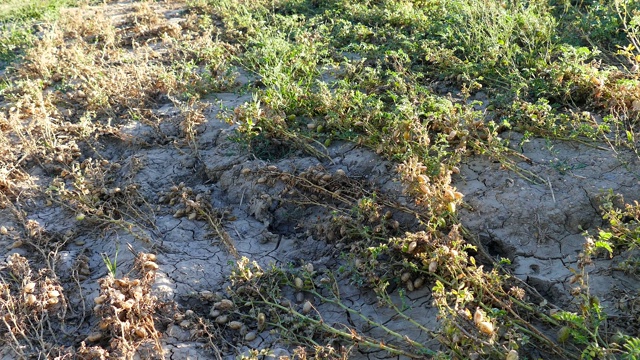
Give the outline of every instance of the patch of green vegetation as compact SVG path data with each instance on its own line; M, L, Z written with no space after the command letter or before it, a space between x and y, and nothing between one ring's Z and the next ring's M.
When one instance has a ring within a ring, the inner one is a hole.
M624 17L640 10L640 3L636 1L620 1L592 0L576 2L561 0L551 2L553 16L557 19L559 29L558 34L564 42L576 46L585 46L594 47L614 52L618 46L625 46L629 42L624 30Z
M603 217L607 224L606 228L599 230L595 244L602 248L606 249L611 257L614 252L627 254L627 258L621 263L621 268L627 272L636 274L640 274L640 260L637 255L637 250L640 249L640 204L636 201L632 204L624 204L620 195L610 192L604 195L604 199L601 209Z
M225 24L219 38L239 46L236 62L259 79L253 84L254 99L226 114L224 118L239 125L239 139L261 153L267 148L285 143L321 157L332 141L347 140L363 145L398 163L399 173L416 202L426 206L420 219L429 242L412 233L395 237L363 225L370 217L363 217L351 234L347 221L339 232L354 242L363 242L362 249L352 251L357 284L374 288L383 299L387 283L398 283L395 266L403 265L410 277L431 278L435 300L444 320L443 341L451 356L475 353L481 356L513 358L513 352L525 347L545 348L549 356L563 358L608 357L635 352L634 338L615 342L599 331L607 316L588 290L587 265L597 249L606 249L606 242L587 243L579 272L581 286L574 294L582 304L580 313L561 312L556 318L524 298L524 293L500 267L485 272L468 253L475 251L472 235L459 231L455 208L462 196L450 183L462 158L471 154L484 154L533 182L546 181L515 166L523 156L508 147L502 133L516 131L524 135L523 142L532 137L573 141L593 146L627 147L635 149L636 126L640 109L640 94L636 72L640 63L640 22L635 1L612 1L559 2L511 0L490 2L478 0L434 1L427 0L331 1L300 0L218 1L197 0L191 3L191 11ZM536 321L551 327L566 328L571 347L561 345L518 316L518 312L535 313ZM493 336L496 324L508 324L510 341L498 345ZM425 259L413 251L422 242L431 244ZM494 100L489 103L474 100L481 91ZM440 257L449 259L442 275ZM380 257L388 260L381 268Z
M26 1L18 0L3 0L0 4L0 69L6 67L7 64L15 60L24 49L33 43L37 31L36 25L39 21L56 16L61 8L76 5L77 0L30 0Z
M30 0L26 1L16 0L5 0L0 3L0 22L10 22L32 20L40 20L56 12L61 8L76 5L77 1L73 0Z

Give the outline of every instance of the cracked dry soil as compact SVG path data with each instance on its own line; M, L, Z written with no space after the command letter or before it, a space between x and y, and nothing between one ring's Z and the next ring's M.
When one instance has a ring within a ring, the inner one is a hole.
M174 186L181 184L206 198L214 208L228 210L224 226L237 252L237 257L209 231L203 221L174 217L175 208L168 204L159 205L150 216L149 242L124 232L104 232L84 225L63 208L33 204L28 210L28 218L35 221L49 234L62 237L72 230L76 239L59 250L56 261L61 279L72 279L71 270L81 254L88 257L90 275L80 282L78 291L69 295L69 307L81 310L83 301L98 296L97 280L108 274L100 254L114 254L130 243L135 250L157 253L158 270L154 290L161 301L174 304L178 313L208 315L218 293L223 293L227 286L231 265L240 256L254 260L264 267L272 263L300 266L311 262L318 272L337 269L347 261L341 258L342 247L314 230L332 216L329 211L319 206L291 206L278 201L285 187L283 181L272 185L263 182L261 170L270 169L291 173L318 166L331 174L342 168L347 177L360 180L372 190L406 204L393 164L380 158L373 152L349 143L335 144L328 149L331 158L323 161L301 154L270 162L257 159L229 138L235 129L215 117L221 107L234 107L246 100L247 95L219 94L208 113L208 119L199 129L198 157L169 145L135 146L135 143L153 143L153 132L142 127L128 130L134 141L130 144L113 143L105 146L104 153L114 155L108 160L122 165L121 187L129 182L138 184L142 197L153 204ZM533 162L520 164L549 179L550 185L534 185L481 156L467 159L453 185L465 194L466 204L460 211L461 223L478 235L491 255L511 259L513 273L537 289L548 301L563 304L570 301L569 276L584 242L583 231L601 225L597 202L608 188L630 200L637 199L638 163L621 164L605 151L557 142L551 152L543 140L534 140L525 145L524 153ZM162 344L168 359L212 359L212 352L193 336L193 322L161 320ZM592 290L615 315L616 301L624 294L638 291L639 283L616 269L611 261L599 259L591 273ZM394 312L377 306L376 295L350 285L346 275L340 282L346 304L392 329L404 326L401 322L394 323ZM279 349L279 354L288 354L290 349L267 331L247 342L238 334L229 334L227 346L220 350L229 360L249 349ZM428 288L407 293L410 301L408 315L428 327L437 329L437 309L432 307ZM367 326L349 318L345 312L325 304L316 304L326 322L341 323L347 320L364 330ZM83 340L98 320L89 314L75 336L76 341ZM133 262L133 254L121 250L118 254L119 269L129 269ZM384 352L355 352L351 353L354 359L389 358ZM19 247L4 253L3 260L15 253L31 258L30 249ZM406 335L429 342L428 335L415 331ZM298 306L311 297L296 298L293 293L291 300ZM4 209L3 220L11 228L12 217ZM565 163L570 169L560 171L553 163ZM10 245L9 236L3 236L3 247ZM410 229L412 219L401 219Z
M112 187L124 188L134 183L143 201L138 208L145 209L139 229L131 232L98 228L77 219L73 213L58 205L32 201L25 206L26 218L33 221L52 238L66 239L53 260L64 288L76 290L68 292L68 306L75 314L64 327L75 331L62 335L71 345L84 341L101 320L91 313L92 300L99 295L98 280L108 274L102 256L118 256L118 271L122 274L133 266L134 255L126 250L128 243L134 250L157 254L158 269L153 291L164 306L156 321L165 357L171 359L233 359L251 349L273 349L271 358L292 354L291 347L268 331L258 332L254 340L247 340L241 331L225 331L215 350L196 336L197 316L208 317L215 303L228 286L231 267L242 256L267 267L272 264L299 267L311 262L318 273L337 270L348 261L342 254L349 251L330 234L322 232L323 224L331 219L331 208L310 204L292 204L281 201L282 194L289 190L284 181L265 182L265 173L298 173L312 169L333 174L343 170L345 177L359 182L367 190L396 201L403 206L412 206L411 200L404 195L393 163L384 160L373 152L350 143L335 143L328 148L328 159L319 159L297 152L277 160L267 161L256 158L231 138L235 129L215 117L222 108L235 108L252 96L224 92L210 98L206 121L197 128L197 153L160 140L179 135L178 124L170 120L175 112L171 103L161 104L158 112L168 120L158 129L140 124L121 128L128 140L101 142L101 156L119 167ZM610 190L623 196L626 202L639 200L640 170L637 158L631 157L624 162L609 151L570 143L533 139L523 146L523 153L530 161L518 164L548 180L547 184L533 184L484 157L473 156L466 159L452 185L465 194L465 205L458 211L462 224L479 237L482 244L490 254L511 260L510 271L532 286L551 303L567 306L571 301L569 279L585 240L582 232L602 225L599 207L603 195ZM590 273L591 292L601 299L610 315L628 316L617 306L625 294L637 294L640 283L617 269L614 261L601 258L596 260ZM412 339L437 347L437 342L418 330L406 329L390 309L378 306L375 294L352 285L346 273L339 281L345 305L394 330L401 331ZM229 238L227 243L214 234L204 221L176 215L178 204L160 200L175 190L197 195L214 209L221 209L222 224ZM324 321L336 324L347 323L374 337L378 331L331 304L322 304L308 294L292 294L288 296L297 309L308 299L323 316ZM407 315L430 329L438 329L437 309L433 307L429 289L425 287L406 294ZM0 236L1 261L6 262L14 253L29 258L40 256L29 246L11 246L19 225L10 208L0 209L0 219L9 232ZM351 359L390 359L386 352L354 349ZM407 229L419 229L416 219L399 213L393 216ZM75 284L78 261L86 261L89 271ZM47 174L34 165L29 172L47 184ZM6 347L0 350L3 359L13 359L13 353ZM631 330L638 327L636 317L627 322ZM515 145L522 135L510 133ZM395 291L394 300L401 301Z

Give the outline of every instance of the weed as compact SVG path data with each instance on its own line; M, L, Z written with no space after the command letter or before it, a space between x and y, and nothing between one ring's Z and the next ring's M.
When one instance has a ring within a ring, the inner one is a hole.
M118 250L118 246L116 243L116 250L113 259L112 259L106 254L101 254L102 259L107 268L108 272L112 277L116 278L117 276L117 268L118 264L117 262Z
M595 244L596 248L605 248L611 257L616 249L616 254L623 253L628 254L627 259L622 262L622 268L631 273L637 274L640 270L634 257L635 252L640 246L640 230L638 226L640 219L640 205L636 201L632 204L624 204L623 200L620 195L609 192L603 196L601 208L603 218L607 223L607 227L603 229L599 230Z

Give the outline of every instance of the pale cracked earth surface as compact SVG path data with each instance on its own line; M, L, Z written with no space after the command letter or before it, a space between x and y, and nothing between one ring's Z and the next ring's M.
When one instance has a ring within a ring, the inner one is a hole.
M103 143L101 153L109 162L121 164L121 186L136 182L144 199L153 205L175 185L182 184L205 196L213 208L228 210L232 220L223 222L239 257L247 257L265 267L272 263L297 267L310 262L319 273L337 269L346 262L340 256L343 249L324 238L313 235L310 229L329 214L326 209L318 207L296 208L282 204L276 199L285 186L260 183L260 170L272 165L283 171L294 172L320 165L330 172L343 169L348 177L362 180L381 193L406 204L412 202L403 195L394 164L380 158L373 152L349 143L336 143L328 148L329 159L322 160L297 152L276 161L267 162L256 158L231 138L234 128L215 117L221 108L233 108L251 99L251 94L224 93L212 95L206 121L197 130L197 155L158 140L179 136L178 124L167 121L158 129L139 124L121 129L132 138L127 142ZM569 279L584 244L583 232L603 225L598 209L602 197L609 189L624 196L625 203L640 199L640 165L637 158L571 143L533 139L523 145L522 152L530 161L518 165L548 180L547 184L533 184L484 157L466 158L452 184L465 195L465 205L458 211L462 224L478 236L490 255L511 259L513 273L531 285L550 302L565 306L571 301ZM97 281L108 274L100 254L118 254L119 269L130 269L134 257L125 247L129 243L135 250L156 253L159 267L154 290L160 300L172 304L183 313L189 311L207 317L217 294L225 293L232 264L237 260L202 221L173 217L176 209L168 204L160 205L147 215L151 224L145 234L151 241L144 241L125 232L105 232L82 225L67 209L33 202L26 207L28 218L37 221L46 232L62 237L73 231L76 240L59 250L56 265L60 278L69 279L79 255L84 254L89 258L90 275L79 283L80 288L68 295L70 308L85 309L100 290ZM400 330L415 341L438 344L419 330L406 329L406 324L394 318L395 311L377 306L376 294L350 285L349 276L339 279L345 304L393 330ZM638 281L615 269L615 263L599 258L591 271L590 283L593 293L601 298L611 315L615 315L616 303L626 293L637 293L640 288ZM182 322L160 321L163 347L169 359L209 359L218 356L192 335L193 324L188 317ZM251 349L274 349L271 358L292 353L291 347L266 331L252 341L245 341L238 335L219 349L224 359L233 359ZM408 315L428 328L437 329L437 309L433 307L429 288L408 292ZM326 322L351 324L375 337L377 329L369 329L340 309L315 302ZM9 235L0 236L1 262L15 253L30 257L29 251L21 247L5 250L12 241ZM80 324L75 341L83 340L99 320L93 315L75 319ZM384 351L353 350L351 359L378 359L391 358ZM0 218L8 229L18 227L8 209L0 209ZM159 106L158 114L169 119L177 112L170 103ZM34 166L31 173L46 183L46 174ZM307 295L303 300L289 295L298 308L304 300L316 301ZM505 133L516 145L522 135ZM4 348L2 359L12 359L12 352ZM410 229L412 220L402 219Z
M584 243L583 231L601 225L597 200L609 189L624 195L627 202L638 198L638 163L631 162L624 166L606 151L565 143L553 143L553 150L542 140L533 140L525 145L523 153L534 162L519 164L549 179L551 185L535 185L484 158L478 157L466 159L454 184L465 195L466 205L460 211L461 222L475 233L492 255L511 259L513 272L535 288L551 302L562 304L568 301L570 268L575 267L576 257ZM321 164L330 172L341 168L351 177L365 179L382 192L402 200L403 195L392 163L382 160L374 153L349 143L335 144L328 149L332 161L322 161L299 153L271 163L256 159L229 138L235 129L215 118L219 107L234 107L248 99L250 95L218 94L208 114L208 121L199 128L199 159L169 145L140 146L116 144L106 145L104 153L112 156L111 161L127 166L135 163L139 168L132 181L139 184L143 197L153 201L175 184L184 183L196 192L210 194L209 202L216 208L228 209L236 219L224 225L239 254L266 266L271 263L300 265L311 262L319 272L341 266L340 249L321 238L315 238L307 231L324 209L292 209L281 206L275 199L283 187L259 184L257 170L243 176L241 169L258 170L272 164L286 172ZM159 268L155 288L160 299L177 303L178 307L206 315L214 302L206 300L209 292L225 292L232 263L236 260L210 233L203 222L173 217L174 210L166 204L158 208L152 219L157 228L149 233L152 244L145 243L125 233L102 233L83 228L63 209L32 204L28 217L39 222L49 233L64 234L70 230L81 232L75 244L70 244L59 252L58 268L63 279L80 253L88 255L92 275L81 283L83 296L89 300L98 295L97 280L107 274L100 254L115 254L117 243L122 249L127 242L139 251L157 252ZM612 263L600 259L591 275L592 290L611 308L622 293L638 291L638 282L611 268ZM188 324L171 323L167 326L162 338L167 357L173 359L205 359L213 356L201 343L192 339ZM345 303L391 328L406 325L394 321L392 310L378 307L375 295L349 285L349 278L341 279ZM408 293L411 309L408 315L431 328L436 328L437 309L432 307L428 289ZM287 346L266 331L250 342L239 341L226 351L226 358L233 359L247 349L272 348L287 354ZM137 140L131 143L154 143L154 131L141 126L125 130ZM340 323L345 321L345 312L320 304L319 309L325 320ZM121 268L131 268L133 256L127 251L120 251L118 260ZM388 358L384 352L361 353L352 353L354 359ZM413 338L428 342L428 336L417 331L406 333ZM29 257L27 250L18 248L4 253L3 260L14 252ZM93 324L90 318L78 336L85 336ZM72 294L69 300L72 305L81 306L81 298ZM165 135L178 130L167 126ZM562 164L567 168L559 169L555 164ZM3 249L9 243L5 237ZM511 134L516 141L519 134Z

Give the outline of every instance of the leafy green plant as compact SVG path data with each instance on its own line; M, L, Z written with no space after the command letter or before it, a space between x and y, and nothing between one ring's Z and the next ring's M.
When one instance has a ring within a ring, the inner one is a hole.
M638 259L634 257L634 250L640 249L640 205L637 201L632 204L624 204L622 197L610 191L603 195L603 199L601 207L602 215L608 226L604 229L599 230L597 237L596 246L604 248L612 255L614 248L617 253L622 252L629 254L627 259L623 260L621 264L624 269L631 273L638 273L640 269L638 266Z
M118 244L116 244L115 254L114 255L112 260L108 255L104 253L101 253L101 256L104 263L107 268L108 272L113 278L117 278L117 269L118 265L117 260L119 248Z

